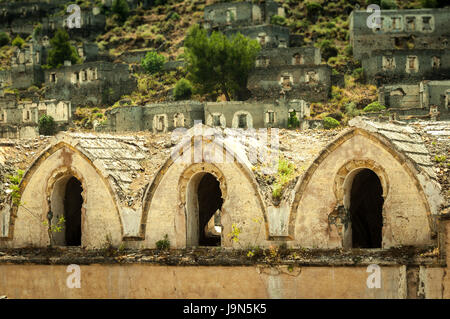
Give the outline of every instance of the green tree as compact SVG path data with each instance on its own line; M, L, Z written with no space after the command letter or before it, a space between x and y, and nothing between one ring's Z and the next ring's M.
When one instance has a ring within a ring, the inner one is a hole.
M236 99L242 99L247 93L247 81L250 70L254 67L256 58L261 48L258 42L245 37L239 33L236 34L230 39L220 32L214 32L208 37L206 30L195 24L189 31L185 41L185 55L187 63L187 70L192 83L198 87L200 93L207 93L215 91L221 91L229 102L232 97Z
M450 5L448 2L448 0L421 0L422 6L424 8L442 8L446 6L446 5Z
M187 79L181 78L176 84L173 92L175 100L186 100L190 98L192 96L193 90L192 84Z
M45 135L47 136L54 135L56 131L56 123L53 118L52 116L44 115L42 115L38 122L39 132L40 135Z
M78 63L80 59L75 48L70 44L69 40L69 36L66 31L62 29L58 29L54 37L50 40L51 48L49 51L47 60L49 65L53 67L58 67L64 64L64 61L68 60L73 64Z
M159 72L162 68L165 62L165 57L162 55L157 53L157 52L153 50L148 52L147 53L144 59L142 59L141 64L144 69L147 73L152 74Z
M12 41L12 45L15 46L19 47L17 48L22 48L22 47L25 43L25 41L19 36L18 36Z
M0 47L4 46L9 44L11 40L10 39L10 38L8 34L4 32L0 32Z
M126 0L114 0L113 3L112 7L112 11L118 15L119 17L120 22L125 22L128 17L130 13L130 10L128 4Z

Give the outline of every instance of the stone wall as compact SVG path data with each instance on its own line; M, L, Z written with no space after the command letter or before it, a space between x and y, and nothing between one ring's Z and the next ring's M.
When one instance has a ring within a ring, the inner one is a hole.
M248 81L248 88L252 93L252 98L259 100L277 99L284 96L287 99L303 99L309 102L316 102L328 100L329 94L331 87L331 68L326 65L311 66L305 65L287 65L287 66L268 68L256 68L250 75Z
M111 104L118 100L122 96L130 93L136 88L136 80L130 74L128 65L108 62L90 62L86 63L62 67L59 69L50 69L45 71L45 84L47 88L46 94L46 98L65 99L71 100L73 106L83 106L87 105L96 106Z
M300 120L310 115L309 105L303 100L292 100L290 101L282 101L274 103L246 102L233 101L229 102L210 102L202 103L194 101L189 101L171 102L156 104L150 104L143 106L124 106L115 108L105 113L108 119L105 130L119 132L148 130L154 132L167 132L179 127L189 128L193 126L195 121L211 126L230 127L237 128L240 124L245 122L244 126L248 128L283 127L288 127L289 112L295 112L298 119ZM246 117L240 120L240 116Z
M391 50L395 48L395 44L407 43L415 49L431 50L443 50L449 47L450 36L448 34L450 9L446 8L442 9L426 9L404 10L381 10L382 26L380 29L375 28L371 29L367 26L368 17L374 13L358 10L353 11L350 17L350 43L353 48L353 53L356 59L364 59L371 55L374 50ZM411 47L401 47L400 45L399 49L407 50Z
M418 83L421 79L434 80L441 80L450 78L450 54L448 50L410 50L406 51L398 50L391 50L389 51L374 51L371 56L362 60L362 65L365 76L369 83L381 84L384 83Z

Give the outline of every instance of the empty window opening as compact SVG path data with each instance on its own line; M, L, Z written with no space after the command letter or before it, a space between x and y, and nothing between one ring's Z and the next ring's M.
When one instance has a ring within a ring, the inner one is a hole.
M0 114L0 122L4 122L5 120L5 116L3 112Z
M410 70L414 70L416 67L416 59L417 61L416 57L412 56L408 57L408 67Z
M261 46L264 46L266 42L266 35L264 34L262 34L258 36L258 39Z
M297 53L297 55L296 53L293 57L293 64L296 65L300 65L304 63L303 60L303 59L302 55L301 55Z
M65 229L65 244L68 246L81 246L81 210L83 202L82 193L83 189L80 181L74 177L71 177L67 183L65 192L64 203Z
M432 68L435 69L439 69L440 67L440 58L435 56L433 57L432 58Z
M246 114L240 114L238 117L238 127L241 128L246 129L247 127L247 118Z
M219 126L221 125L220 120L220 115L213 115L213 126Z
M415 17L406 17L406 30L409 31L415 31Z
M28 109L26 112L25 120L29 121L30 119L30 112Z
M350 198L350 216L351 222L352 248L382 248L382 230L383 222L382 211L384 200L382 196L383 190L378 176L371 170L367 169L362 169L354 178L352 184Z
M50 76L50 82L56 82L56 74L55 73L51 73Z
M401 19L398 17L392 17L392 26L393 30L400 30L401 28Z
M268 123L269 123L273 124L275 121L274 113L275 112L271 111L267 113L268 115Z
M432 30L431 23L431 17L423 17L422 20L423 24L422 22L422 30L425 31L430 31Z

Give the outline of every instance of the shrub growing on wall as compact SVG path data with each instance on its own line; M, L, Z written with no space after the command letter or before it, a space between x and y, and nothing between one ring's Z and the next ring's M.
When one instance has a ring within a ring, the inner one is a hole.
M39 132L40 135L45 135L47 136L54 135L56 131L56 123L53 118L52 116L44 115L42 115L38 122Z
M47 60L48 64L52 67L59 67L63 65L65 60L71 61L72 65L78 63L80 59L75 48L70 44L69 40L69 36L66 31L62 29L58 29L54 37L50 40L51 48L49 51Z
M382 105L377 101L372 103L371 103L364 108L363 111L366 112L378 112L382 111L386 109L386 107Z
M25 43L25 41L19 36L18 36L12 41L12 45L18 47L18 48L22 48L22 47Z
M0 47L4 46L9 44L11 40L10 39L10 38L8 34L4 32L0 32Z
M192 96L193 90L192 84L187 80L183 78L179 80L176 84L173 92L175 100L187 100Z
M165 62L165 58L163 55L159 54L155 51L149 51L151 52L147 52L146 56L142 59L141 64L144 69L147 73L152 74L159 72L162 68Z
M325 129L330 129L338 127L341 124L337 120L331 117L325 117L323 120L323 124Z

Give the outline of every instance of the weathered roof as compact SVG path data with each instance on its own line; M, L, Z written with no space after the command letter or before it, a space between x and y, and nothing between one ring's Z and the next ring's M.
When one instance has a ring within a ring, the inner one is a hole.
M29 168L34 159L46 149L58 142L64 140L86 155L99 169L110 182L116 194L121 206L127 206L135 209L140 206L146 188L173 152L183 136L176 137L173 133L156 134L145 132L121 133L122 134L78 133L63 132L51 139L47 137L25 140L10 140L0 139L0 181L0 190L6 189L5 176L19 168L24 170ZM445 199L444 206L449 208L450 198L449 166L450 130L450 122L419 122L412 124L378 122L364 118L357 118L350 121L350 126L357 127L374 133L388 140L395 149L409 159L426 180L437 181L441 187L441 193ZM284 196L289 196L296 184L323 149L351 127L332 130L295 130L277 129L279 140L279 154L296 167L293 175L284 192ZM267 204L272 203L272 192L277 172L264 170L267 166L267 158L255 154L266 154L270 146L270 138L250 131L231 129L214 130L217 139L239 156L247 167L253 171L261 192ZM186 132L185 137L197 134L194 127Z

